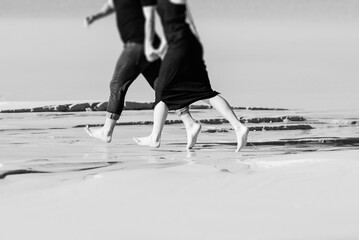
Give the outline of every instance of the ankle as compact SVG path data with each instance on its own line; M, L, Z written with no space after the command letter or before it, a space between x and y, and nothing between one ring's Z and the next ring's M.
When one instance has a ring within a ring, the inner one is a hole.
M149 140L152 142L160 142L161 138L161 136L159 135L152 134L149 136Z
M244 131L248 129L249 128L242 124L238 125L237 125L233 127L234 131L238 132L239 131Z
M111 136L113 131L111 129L107 128L104 126L101 130L103 134L107 136Z

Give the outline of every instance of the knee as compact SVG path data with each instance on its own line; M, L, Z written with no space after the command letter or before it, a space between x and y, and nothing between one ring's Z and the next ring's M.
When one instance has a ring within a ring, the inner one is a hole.
M125 85L125 84L129 79L129 77L132 73L129 68L129 65L127 64L117 64L116 68L110 83L110 89L118 89Z
M113 78L110 83L110 91L113 92L126 92L128 87L130 83L130 81L123 81L123 79L119 78Z
M120 84L118 80L117 82L116 79L115 79L111 80L109 87L111 92L111 93L116 92L118 92L120 88Z

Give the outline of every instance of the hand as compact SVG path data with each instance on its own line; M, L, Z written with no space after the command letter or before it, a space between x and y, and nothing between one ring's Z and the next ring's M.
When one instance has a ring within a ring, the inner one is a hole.
M168 47L167 42L162 42L160 46L156 51L157 55L163 60L166 54Z
M91 15L91 16L86 17L84 20L84 25L85 27L89 27L95 20L95 17Z
M158 51L155 49L150 45L146 45L145 48L145 54L147 61L152 62L157 61L155 60L159 59Z

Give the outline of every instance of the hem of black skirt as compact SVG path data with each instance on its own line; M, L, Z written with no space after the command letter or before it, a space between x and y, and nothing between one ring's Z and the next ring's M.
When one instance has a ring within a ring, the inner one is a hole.
M177 110L188 106L195 102L202 100L211 98L216 96L220 94L219 92L213 91L212 93L206 96L202 96L197 98L192 99L185 103L178 105L174 105L170 106L165 102L167 101L162 100L167 106L169 110ZM160 102L158 101L157 101L153 103L153 108Z

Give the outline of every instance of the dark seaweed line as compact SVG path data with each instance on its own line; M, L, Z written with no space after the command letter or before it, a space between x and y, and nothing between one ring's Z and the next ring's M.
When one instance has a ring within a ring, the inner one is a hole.
M328 121L322 121L309 120L311 121L307 121L307 123L312 124L324 125L339 126L352 126L357 125L359 124L359 120L345 120L339 121L341 120L335 121L336 120Z
M287 130L308 130L315 129L310 125L282 125L280 126L261 126L249 127L250 131L270 131Z
M319 145L323 145L344 146L348 145L349 146L358 146L358 150L359 148L359 138L309 138L305 139L289 139L273 141L251 142L247 142L247 146L276 146L295 145L308 144ZM236 146L238 142L221 142L223 141L215 143L211 142L198 142L196 146L204 146L223 145ZM186 143L167 143L167 145L186 145Z
M319 138L317 139L297 139L289 140L291 139L285 140L272 141L254 142L249 142L248 141L247 146L259 146L272 145L277 146L292 145L309 144L318 145L316 144L325 145L330 145L341 146L348 145L355 146L359 145L359 138ZM232 145L236 146L238 144L235 142L221 142L220 144L228 145Z
M52 173L50 172L44 171L40 171L29 169L18 169L16 170L11 170L0 173L0 179L5 179L7 176L12 175L20 175L24 174L41 173Z
M274 131L293 130L309 130L314 129L312 126L308 125L282 125L280 126L257 126L249 127L249 130L252 131ZM221 129L208 129L201 132L209 133L226 132L228 132L234 129L232 128L227 128L229 129L223 128L219 128Z
M98 169L108 167L120 163L118 162L106 162L107 164L105 165L93 167L89 167L71 170L69 171L42 171L31 169L21 169L11 170L5 171L0 173L0 180L3 179L4 179L8 176L13 175L32 174L39 173L43 174L56 173L75 172L85 171L90 170Z
M20 128L18 129L0 129L0 132L17 131L36 131L51 130L62 130L67 128Z
M243 123L274 123L290 121L301 122L306 121L306 119L304 117L300 116L283 116L281 117L270 117L250 118L242 118L239 120ZM217 124L230 123L225 119L201 119L200 122L206 124ZM179 121L180 123L182 122L180 121Z
M307 120L303 117L299 116L283 116L281 117L274 117L252 118L242 118L239 120L243 123L274 123L290 121L297 122L302 122ZM222 124L227 123L229 122L225 119L202 119L198 121L204 124ZM120 122L116 124L118 125L153 125L153 121L137 121L133 122ZM98 127L103 125L101 124L80 124L82 125L77 125L72 128L80 128L88 126L91 127ZM182 120L166 120L165 124L171 125L172 124L182 124Z
M256 146L265 145L289 145L308 144L315 144L334 145L338 146L349 145L355 145L359 144L359 138L354 138L334 139L336 138L327 139L321 138L323 139L310 139L290 140L268 141L266 142L253 142L252 144Z

